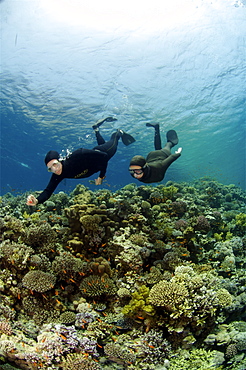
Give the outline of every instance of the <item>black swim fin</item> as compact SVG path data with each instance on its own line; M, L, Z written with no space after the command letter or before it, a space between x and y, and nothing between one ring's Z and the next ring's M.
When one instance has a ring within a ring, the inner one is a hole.
M169 130L166 135L167 138L167 142L171 142L173 145L173 146L178 144L178 140L179 142L177 134L175 130Z
M125 131L120 130L121 134L121 137L123 144L127 146L131 144L136 141L131 135L124 132Z
M112 117L106 117L108 118L101 119L96 122L92 127L94 130L99 128L104 122L112 122L117 120L116 118Z
M156 129L157 128L159 128L159 123L155 123L151 124L152 123L146 123L147 128L148 127L152 127Z

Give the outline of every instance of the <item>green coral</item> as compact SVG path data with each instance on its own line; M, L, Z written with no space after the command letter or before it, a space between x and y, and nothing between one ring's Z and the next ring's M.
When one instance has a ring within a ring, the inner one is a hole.
M244 235L246 228L246 213L240 213L236 215L236 227L240 233L241 232Z
M221 365L224 360L223 353L216 351L207 351L204 349L192 349L190 352L186 351L181 351L178 356L171 359L170 363L169 370L207 370L211 369L216 370L222 369Z
M178 192L179 189L173 185L169 185L171 186L163 187L162 190L162 194L164 198L169 199L173 199L174 195Z
M214 237L216 241L216 242L223 241L223 232L219 233L214 233Z
M39 213L35 212L31 214L28 214L25 210L24 213L23 212L22 217L26 220L36 222L34 221L39 221L40 217Z
M155 314L155 310L153 306L150 304L149 295L149 288L144 285L142 285L138 290L132 294L132 298L129 304L125 305L122 310L122 313L127 316L134 318L138 317L136 316L141 316L146 317L151 316Z

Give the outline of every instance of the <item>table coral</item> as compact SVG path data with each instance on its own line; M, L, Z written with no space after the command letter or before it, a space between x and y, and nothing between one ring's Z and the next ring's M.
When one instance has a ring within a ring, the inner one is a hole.
M44 272L39 270L33 270L31 271L30 271L23 277L22 282L24 286L25 287L33 291L40 292L38 293L43 293L53 288L55 284L56 280L56 278L53 274Z

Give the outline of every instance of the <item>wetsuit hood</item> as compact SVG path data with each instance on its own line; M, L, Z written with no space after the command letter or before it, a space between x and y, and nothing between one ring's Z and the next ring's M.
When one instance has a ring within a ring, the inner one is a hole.
M146 164L146 161L144 157L139 155L137 155L133 157L130 162L130 166L132 165L136 165L142 167L143 169Z
M130 166L132 165L136 165L141 167L143 171L143 175L142 178L138 179L140 181L144 180L145 178L149 176L150 169L146 162L146 160L143 156L137 155L133 157L130 162ZM135 175L131 174L132 177L135 177L133 176Z
M45 159L44 161L47 166L47 164L48 162L54 159L57 159L58 161L59 157L59 153L56 151L51 150L46 154Z

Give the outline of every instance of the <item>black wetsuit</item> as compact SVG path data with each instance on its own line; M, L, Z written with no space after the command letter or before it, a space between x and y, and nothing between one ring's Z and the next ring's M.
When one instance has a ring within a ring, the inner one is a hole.
M147 157L146 160L147 165L146 166L143 171L144 171L142 178L138 179L140 181L146 183L151 183L158 182L162 181L169 166L181 155L180 153L176 154L171 154L170 149L169 151L167 147L163 148L163 149L150 152Z
M137 180L146 183L153 183L162 181L168 168L175 160L182 155L178 153L171 154L170 150L175 144L169 141L166 144L164 148L162 148L160 132L159 125L154 125L155 130L154 141L155 151L151 151L146 158L146 164L143 169L143 176Z
M102 178L105 176L108 162L116 152L119 138L121 133L117 132L111 135L110 141L106 142L105 141L100 134L99 131L96 131L96 135L97 141L99 145L95 147L91 150L82 148L76 150L63 161L61 161L62 165L62 171L61 175L52 174L51 178L46 188L37 198L39 204L44 202L50 197L57 187L62 180L66 178L70 178L77 179L90 177L90 176L99 171L100 171L99 177Z

